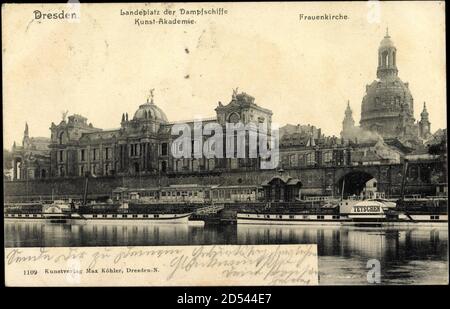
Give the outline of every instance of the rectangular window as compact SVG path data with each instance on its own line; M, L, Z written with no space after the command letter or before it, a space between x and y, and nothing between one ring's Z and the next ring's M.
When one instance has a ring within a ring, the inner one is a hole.
M328 151L326 151L325 153L324 151L323 158L324 163L327 163L328 164L332 162L332 152Z
M290 158L290 166L294 166L293 167L298 165L298 162L297 155L293 154L295 155L291 155Z
M109 158L109 148L105 148L105 157L107 161Z
M81 151L81 161L85 161L85 151L83 148Z
M93 160L95 161L97 158L97 149L94 148L93 151Z
M161 152L163 156L166 156L168 153L168 144L166 143L162 143L161 148L162 146L162 148Z
M230 199L231 198L231 194L230 190L226 190L225 193L225 197L226 199Z
M59 161L62 162L63 162L64 151L62 150L60 150L59 153Z
M315 162L314 158L314 154L312 153L307 153L305 156L306 164L307 166L311 166L314 165Z

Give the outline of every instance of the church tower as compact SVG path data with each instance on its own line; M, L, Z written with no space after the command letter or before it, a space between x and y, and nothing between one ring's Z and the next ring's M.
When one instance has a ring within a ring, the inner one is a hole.
M378 51L378 60L377 77L381 79L388 76L398 76L398 70L396 66L396 53L397 51L395 46L388 33L388 29L386 29L386 34L380 44Z
M403 82L398 75L398 70L396 61L397 57L397 50L389 34L388 29L378 48L378 64L376 73L377 79L370 84L366 86L366 93L362 101L360 125L362 129L378 133L381 136L386 139L393 138L403 140L417 139L418 135L418 129L415 125L414 112L414 101L407 82Z
M24 149L27 149L30 143L29 134L28 124L26 123L25 122L25 127L23 140L22 141L22 145Z
M341 132L341 138L346 139L352 138L351 137L351 132L354 130L355 126L355 122L352 115L352 111L350 107L349 100L347 103L347 107L345 111L345 116L343 122L342 121L343 128Z
M426 108L426 104L424 101L423 110L421 113L421 119L419 122L419 132L420 136L422 139L426 139L430 136L431 132L431 127L430 129L431 124L429 121L429 115Z

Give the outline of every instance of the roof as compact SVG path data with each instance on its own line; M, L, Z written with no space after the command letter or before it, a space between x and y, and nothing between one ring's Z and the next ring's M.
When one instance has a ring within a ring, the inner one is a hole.
M159 107L154 104L152 99L152 101L151 102L147 102L144 104L140 105L138 109L135 113L133 119L154 120L158 120L163 122L167 122L168 120L166 115Z
M119 129L115 129L113 130L103 131L93 132L89 132L83 133L81 138L79 139L83 139L88 138L89 140L106 139L111 139L117 137L119 134Z
M277 175L275 176L274 176L269 180L262 183L262 186L269 186L275 179L279 179L280 180L287 185L300 185L302 184L300 180L296 178L293 178L287 175L283 176Z
M352 156L352 161L357 162L369 162L380 161L384 159L379 155L371 151L367 151L364 155L364 152L359 151L357 152L353 152L351 156Z
M380 43L380 47L378 48L391 48L391 47L395 48L394 44L389 35L388 35L384 37Z

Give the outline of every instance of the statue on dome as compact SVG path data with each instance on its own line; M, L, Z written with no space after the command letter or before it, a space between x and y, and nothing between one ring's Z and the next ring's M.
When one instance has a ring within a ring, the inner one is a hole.
M68 115L68 110L64 111L62 111L62 122L65 122L66 121L67 113Z
M153 103L154 93L155 88L151 88L153 89L150 89L149 97L147 98L147 102L148 104L150 99L150 103Z
M233 88L233 92L232 99L235 100L236 100L236 98L238 94L238 88L237 86L234 90Z

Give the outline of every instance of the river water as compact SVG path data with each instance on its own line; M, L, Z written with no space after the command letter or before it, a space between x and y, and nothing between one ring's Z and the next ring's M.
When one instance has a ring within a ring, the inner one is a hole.
M249 225L213 226L169 225L117 225L79 225L26 222L5 222L5 247L20 247L99 246L140 246L163 245L200 245L223 244L317 244L319 256L319 283L325 285L358 284L368 284L367 275L370 269L366 266L369 260L376 259L380 262L381 284L448 284L448 228L375 228L300 226L257 226Z

